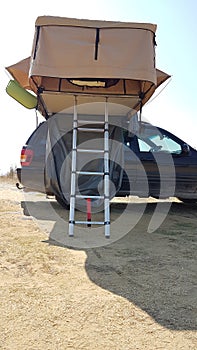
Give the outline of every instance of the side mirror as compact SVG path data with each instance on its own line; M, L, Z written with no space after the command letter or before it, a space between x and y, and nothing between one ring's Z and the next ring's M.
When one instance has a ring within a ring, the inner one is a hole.
M190 150L190 148L188 144L184 143L182 146L182 153L185 154L189 154Z

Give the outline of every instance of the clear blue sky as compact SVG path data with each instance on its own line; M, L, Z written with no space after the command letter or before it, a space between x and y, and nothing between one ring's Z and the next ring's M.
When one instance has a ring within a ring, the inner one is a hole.
M48 15L107 20L112 20L138 22L148 22L157 24L156 38L157 42L156 55L156 63L158 68L172 75L171 81L161 93L143 109L143 115L152 123L167 129L197 148L197 140L196 133L197 129L196 94L197 70L196 66L197 60L197 1L193 0L123 0L81 0L63 1L59 0L53 1L47 0L29 2L25 0L8 2L1 3L1 19L0 24L1 28L0 85L1 103L0 154L0 173L7 171L10 166L19 164L20 152L22 146L35 127L35 112L25 109L7 95L5 89L9 79L4 68L30 55L31 51L35 21L38 16Z

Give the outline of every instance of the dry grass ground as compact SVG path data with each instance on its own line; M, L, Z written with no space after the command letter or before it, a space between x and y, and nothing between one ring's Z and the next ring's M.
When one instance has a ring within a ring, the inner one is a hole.
M28 197L24 198L23 193L17 190L12 182L1 181L0 186L0 304L0 350L65 350L69 349L128 350L197 350L196 295L196 235L197 229L196 206L186 206L180 203L173 203L167 218L160 228L152 233L147 233L147 224L153 212L155 204L149 203L144 214L138 224L121 239L104 247L85 249L73 249L59 244L42 230L42 226L37 224L32 216L26 216L21 205ZM58 204L52 204L61 217L65 213ZM112 216L121 211L121 204L114 205ZM46 200L40 195L38 205L45 205Z

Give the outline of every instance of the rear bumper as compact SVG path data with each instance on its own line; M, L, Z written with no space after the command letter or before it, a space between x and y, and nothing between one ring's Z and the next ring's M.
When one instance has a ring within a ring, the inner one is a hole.
M27 168L23 167L25 168L18 168L16 169L17 175L18 180L23 187L24 189L24 191L34 191L44 193L46 193L46 190L44 180L44 171L39 169L36 169L28 167Z

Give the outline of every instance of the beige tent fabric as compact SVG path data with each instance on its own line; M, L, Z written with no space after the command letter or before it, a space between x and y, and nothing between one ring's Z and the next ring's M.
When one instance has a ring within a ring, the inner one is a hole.
M6 69L12 76L23 88L32 90L32 88L30 86L29 75L30 61L30 57L29 57L19 61L19 62L8 67L6 67Z
M17 80L20 85L26 89L30 88L31 91L29 80L30 82L29 73L31 56L26 58L10 66L6 67L6 70L11 74L13 78ZM156 69L156 73L157 79L156 87L158 87L169 78L170 78L170 75L158 69ZM50 79L51 78L48 78L43 77L41 81L46 84L47 87L51 86L52 90L57 89L57 86L59 82L59 79L55 80L54 78L53 81L53 85L51 84ZM66 79L63 84L62 83L63 89L66 93L66 88L64 89L64 83L66 84ZM47 79L50 81L47 85ZM136 81L136 85L137 87L137 83ZM67 84L69 84L68 81Z
M155 50L154 39L156 26L149 24L143 24L102 21L94 21L71 19L55 17L47 17L43 16L38 18L36 22L36 29L32 53L32 57L30 71L30 76L39 76L65 78L104 78L127 79L145 81L149 81L156 84L155 55Z
M67 81L67 79L62 80L60 85L60 79L54 78L37 77L38 82L38 86L44 86L46 91L39 95L42 101L49 114L57 113L71 105L70 104L71 97L69 98L70 94L75 93L79 94L81 92L90 91L92 92L91 88L89 89L80 89ZM26 89L30 89L37 94L37 88L29 77L29 70L31 57L29 57L17 63L6 68L11 75L20 83L20 85ZM157 81L156 85L148 83L144 83L144 88L147 92L143 100L143 105L148 101L158 87L168 79L171 77L167 74L160 70L156 69ZM135 107L138 111L140 107L140 101L138 96L136 96L131 99L125 99L125 104L129 105L131 108ZM121 80L116 86L112 86L108 92L109 96L114 95L114 91L118 87L123 86L123 82ZM139 90L140 85L138 81L130 83L132 87L133 91L129 91L134 93ZM41 113L41 114L45 115L45 113L42 105L37 106ZM102 95L105 90L104 88L101 88L100 95ZM60 86L61 84L61 92L57 92ZM69 92L69 94L65 99L65 94ZM127 81L128 86L129 86L129 81ZM30 80L31 82L31 88L30 85ZM96 89L92 90L95 91Z
M134 28L138 29L143 28L151 31L155 33L157 27L155 24L143 23L126 22L114 21L103 21L99 20L81 19L64 17L52 16L39 16L36 20L35 25L38 26L70 26L81 27L81 26L89 28L106 28L110 27L117 28Z
M68 95L72 94L93 96L109 96L115 98L125 97L125 105L138 110L149 100L156 88L171 76L155 68L155 37L156 25L147 23L137 23L87 20L48 16L37 17L31 56L5 69L26 89L31 89L38 97L38 110L44 115L56 113L67 107L69 103ZM90 80L100 81L102 86L90 86ZM86 79L83 86L77 85L75 80Z

